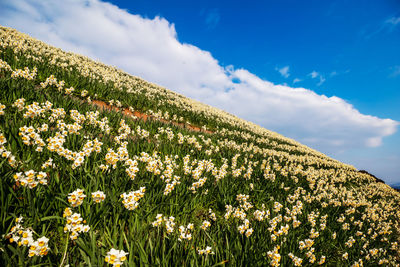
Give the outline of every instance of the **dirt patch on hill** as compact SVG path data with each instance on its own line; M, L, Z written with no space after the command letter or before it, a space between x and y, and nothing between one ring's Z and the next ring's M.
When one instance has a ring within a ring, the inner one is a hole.
M206 130L197 126L191 125L185 123L181 123L164 119L157 118L153 116L134 110L133 112L127 108L119 108L115 106L112 106L103 101L99 100L93 100L92 99L91 104L100 108L104 110L107 110L119 112L126 116L135 118L140 119L144 121L147 121L148 119L157 120L166 124L171 124L191 131L198 132L202 132L210 134L212 134L215 132L208 130Z

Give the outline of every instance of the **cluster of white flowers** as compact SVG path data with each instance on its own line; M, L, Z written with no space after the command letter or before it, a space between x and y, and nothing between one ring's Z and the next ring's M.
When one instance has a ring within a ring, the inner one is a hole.
M9 72L13 71L11 67L7 62L2 60L1 58L0 61L0 70L3 69L7 71L11 71Z
M217 219L216 215L210 207L209 210L209 218L214 221L218 220Z
M303 241L299 241L299 248L300 250L307 249L311 248L314 244L314 240L310 239L307 239Z
M81 92L81 96L84 97L86 97L88 95L88 91L86 90L82 90Z
M7 141L3 133L0 130L0 153L1 157L6 158L8 159L8 163L9 163L11 167L15 167L17 166L17 162L15 157L16 156L12 155L11 151L7 150L5 146L5 145L7 142Z
M158 227L165 223L165 227L167 232L167 234L171 234L174 231L176 223L175 222L175 218L171 216L169 217L163 217L163 215L161 214L157 214L156 219L152 224L153 227Z
M124 204L125 208L129 210L133 210L137 208L139 204L139 200L144 197L145 189L145 187L140 187L140 189L135 191L132 191L128 193L124 193L119 196L123 199L122 202Z
M107 254L105 258L105 262L112 264L113 267L120 267L127 258L127 257L125 256L129 254L127 253L122 250L117 250L113 248L112 248Z
M71 208L67 208L64 210L63 217L67 219L66 224L64 228L64 232L70 232L71 234L69 239L74 240L78 238L79 234L83 232L84 233L88 232L91 228L87 225L82 224L87 222L81 217L81 214L77 213L72 213L72 212Z
M65 88L65 94L68 95L72 94L73 91L74 93L75 89L72 87L68 88Z
M11 77L14 78L23 78L29 80L34 80L37 74L37 69L35 66L31 72L28 67L25 67L24 70L20 69L17 69L12 72Z
M7 107L5 105L0 103L0 115L4 115L5 114L4 109Z
M201 226L199 227L205 231L207 230L207 228L211 226L211 223L209 221L205 220L204 220Z
M173 178L174 179L167 179L166 181L167 183L164 191L164 195L167 195L171 193L174 189L176 185L180 184L180 177L175 175Z
M254 230L251 228L250 227L250 221L247 219L246 218L243 222L243 224L238 226L238 230L240 233L241 234L245 234L246 237L248 237L252 234Z
M104 192L100 191L96 191L96 192L91 193L92 198L95 203L100 203L104 200L106 196Z
M64 87L65 82L63 81L57 82L57 78L53 75L50 75L46 80L45 82L41 82L40 84L43 89L44 89L48 86L55 86L60 92Z
M25 99L23 98L19 98L21 99L18 99L14 102L12 106L17 108L19 110L17 111L22 111L25 107Z
M73 161L72 168L75 169L83 164L85 157L89 157L93 152L100 153L103 142L99 142L97 138L88 141L83 147L81 151L75 152L63 147L67 134L79 134L79 132L82 128L82 125L86 120L88 124L93 124L99 127L106 132L110 130L107 119L99 121L97 119L98 113L87 112L86 117L75 110L71 110L71 117L75 122L72 124L67 124L61 119L65 117L66 113L63 108L52 109L53 104L47 101L47 102L40 104L36 102L25 107L24 104L24 99L19 99L13 104L21 110L27 109L23 117L29 118L33 118L37 116L45 116L47 111L51 111L50 117L48 118L51 123L57 120L57 131L55 136L47 138L47 149L52 152L56 152L61 156ZM37 145L37 151L41 152L46 145L39 133L48 130L48 124L44 124L36 130L34 127L30 126L31 127L24 126L20 128L20 134L25 145Z
M227 221L230 217L241 219L243 223L237 227L240 234L245 234L246 238L247 237L251 236L253 232L253 228L250 228L250 223L249 219L245 218L247 217L246 211L247 211L252 208L253 208L253 204L249 201L249 195L239 194L236 198L239 203L239 207L233 207L230 205L226 205L226 212L224 216Z
M139 126L137 126L136 132L139 137L139 138L144 139L148 138L150 133L146 130L145 129L141 129L141 127Z
M104 117L100 120L98 120L99 115L100 115L99 111L94 111L96 112L90 111L88 112L86 112L86 122L90 125L96 126L100 128L104 133L109 134L111 130L110 125L109 127L109 122L107 117Z
M270 214L270 211L269 210L265 210L265 205L263 204L262 210L258 210L254 211L253 216L254 214L254 218L258 221L264 221L264 220L269 218Z
M122 103L118 100L111 99L109 102L110 107L111 106L115 106L119 108L120 107L122 107Z
M38 184L47 185L47 173L43 172L37 172L33 170L29 170L29 171L15 173L13 177L14 177L15 181L19 183L20 185L31 188L35 188Z
M279 246L275 246L273 250L267 252L268 257L271 259L270 265L273 266L280 266L281 255L279 253L280 246L278 245Z
M48 118L49 122L51 122L52 123L57 121L58 124L58 119L62 119L66 116L66 112L65 112L64 108L54 108L56 109L51 109L51 113L52 112ZM65 132L64 135L65 135L69 132Z
M193 230L194 226L192 223L189 223L186 227L183 225L179 226L179 235L178 239L179 241L186 240L190 240L192 239L192 235L190 231Z
M292 253L289 253L288 255L292 261L295 267L296 266L302 266L303 259L296 256Z
M42 164L41 168L44 169L48 168L49 167L54 168L57 166L53 163L53 159L51 158L50 157L47 161Z
M81 189L77 189L71 193L68 194L68 201L72 207L76 207L81 205L82 204L84 199L87 196L82 192L85 192Z
M45 114L46 112L51 110L53 104L51 102L47 101L44 103L33 102L32 104L31 104L24 107L23 110L27 110L26 111L23 115L24 118L30 118L41 117L45 117ZM20 105L17 103L21 103L21 102L19 98L14 104L16 106Z
M192 176L195 181L190 188L188 189L192 191L192 193L196 193L199 188L203 187L207 180L207 177L201 176L208 172L212 172L210 173L215 174L219 171L218 170L214 165L211 160L202 160L198 161L194 161L192 162L192 166L194 166L197 162L197 167L193 170L191 172Z
M22 246L29 247L29 252L28 257L38 256L42 257L47 254L49 250L48 243L49 239L44 236L34 240L32 230L26 229L22 226L23 221L23 217L21 216L16 219L16 225L11 228L9 235L9 239L10 243L17 242L18 246Z
M198 254L201 255L211 255L215 254L212 249L212 247L208 246L204 249L198 249Z
M28 126L24 126L19 128L19 134L24 144L29 146L32 145L37 145L36 151L41 152L43 151L43 147L46 145L39 133L41 131L36 131L36 129L32 126L26 127ZM44 130L46 129L41 129Z

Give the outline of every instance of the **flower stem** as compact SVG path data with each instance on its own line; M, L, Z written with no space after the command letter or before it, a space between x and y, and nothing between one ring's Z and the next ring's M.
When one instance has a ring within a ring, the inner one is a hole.
M69 240L69 232L68 232L66 240L66 242L64 254L61 262L59 266L60 267L61 267L65 264L64 263L66 256L68 246Z

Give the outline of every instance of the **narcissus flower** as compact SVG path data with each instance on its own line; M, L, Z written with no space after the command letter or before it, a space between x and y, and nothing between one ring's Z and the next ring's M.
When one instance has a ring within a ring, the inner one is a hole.
M93 192L91 195L93 199L93 200L95 203L99 203L103 201L104 201L104 200L106 196L104 193L105 192L99 191L95 191L97 192Z
M113 248L106 254L105 261L115 267L117 267L121 266L126 259L128 258L125 256L129 254L127 253L122 250L117 250Z

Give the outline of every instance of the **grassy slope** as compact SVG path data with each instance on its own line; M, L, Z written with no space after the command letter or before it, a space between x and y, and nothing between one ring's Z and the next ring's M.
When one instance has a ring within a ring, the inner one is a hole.
M48 256L28 258L28 248L11 242L6 238L0 243L1 253L0 260L6 265L59 265L64 257L69 266L88 265L97 266L105 264L104 257L112 247L129 252L127 262L131 265L209 265L218 263L232 265L269 265L275 257L284 266L292 264L291 253L302 259L303 265L310 265L314 256L316 264L324 255L328 265L350 265L361 259L366 266L382 263L398 264L398 231L400 194L369 176L294 141L228 114L84 57L65 52L7 28L0 28L0 58L10 66L0 63L0 103L5 105L4 115L0 115L0 129L7 141L3 147L14 155L17 162L14 167L9 164L10 156L4 154L0 160L2 182L1 187L1 233L7 235L15 224L15 218L21 215L25 217L23 225L35 231L35 239L44 235L50 239ZM70 111L75 110L86 116L78 135L66 133L63 148L80 152L89 139L102 142L101 150L84 157L83 164L73 169L74 161L49 148L49 137L62 133L62 126L51 120L55 108L63 108L67 114L61 120L72 128L75 121ZM81 233L76 240L68 241L68 233L63 233L66 220L63 216L64 209L71 206L67 199L68 194L78 188L82 188L87 196L81 206L72 208L73 212L79 212L91 228L88 233ZM97 119L107 118L110 132L100 128L106 123L89 124L88 112L97 110L90 100L113 101L150 115L154 118L144 122L113 111L101 111ZM12 178L16 173L31 170L42 171L41 165L51 157L57 167L43 169L49 176L48 185L39 185L32 189L20 185ZM37 145L26 145L19 134L22 126L32 126L38 129L45 122L50 129L39 133L44 143L42 152L36 151ZM137 208L131 211L124 208L120 197L122 193L136 190L144 186L146 191ZM248 238L239 232L238 227L244 224L244 218L225 218L227 205L231 205L248 219L253 232ZM52 110L43 111L43 116L24 118L28 106L34 102L43 103L48 101L53 104ZM164 226L152 227L158 213L176 218L174 231L168 234ZM127 142L126 149L129 158L138 163L138 171L133 181L127 174L128 161L124 155L123 141ZM13 70L37 67L37 74L31 80L21 77L12 77ZM213 133L197 132L158 120L161 116L165 120L189 124L208 129ZM193 223L192 239L179 241L179 226ZM51 75L66 84L59 91L56 86L39 86ZM107 195L105 201L95 205L89 194L99 189ZM181 178L169 195L164 195L166 185L174 180L175 175ZM206 256L198 255L198 250L210 245L215 254ZM25 98L25 109L20 111L12 105L19 98ZM308 239L314 240L312 248L300 249L299 242ZM132 131L124 138L120 120L124 120ZM259 221L254 213L265 211L271 214ZM212 225L205 231L199 227L207 219ZM245 203L238 200L238 194L250 195ZM116 168L112 167L112 155L108 149L115 151ZM216 213L216 222L209 217L209 209ZM66 94L65 88L75 88L71 94ZM189 189L193 186L200 186L194 193ZM100 165L109 165L108 170L102 170ZM88 95L82 97L82 90L88 90ZM300 226L294 227L294 220L301 222ZM174 171L169 182L169 168ZM191 159L185 168L186 155ZM354 237L355 243L345 245ZM342 257L346 251L349 258Z

